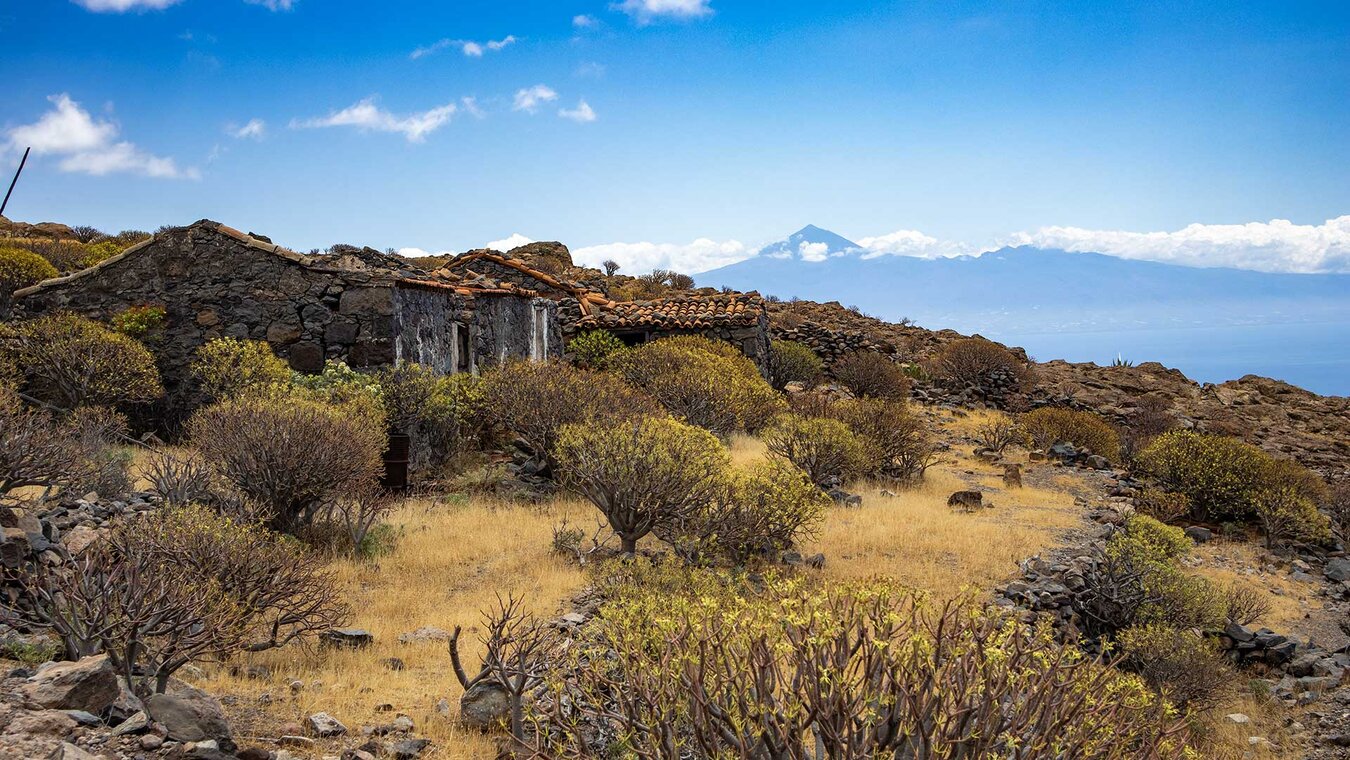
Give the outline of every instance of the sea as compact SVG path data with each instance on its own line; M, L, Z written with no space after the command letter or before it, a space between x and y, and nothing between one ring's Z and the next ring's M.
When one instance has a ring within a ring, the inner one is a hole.
M1179 370L1200 383L1218 383L1252 374L1279 379L1322 395L1350 396L1350 322L1273 324L1125 329L1073 332L1034 332L982 330L981 334L1008 345L1021 346L1038 361L1057 359L1108 365L1118 358L1136 363L1153 360Z

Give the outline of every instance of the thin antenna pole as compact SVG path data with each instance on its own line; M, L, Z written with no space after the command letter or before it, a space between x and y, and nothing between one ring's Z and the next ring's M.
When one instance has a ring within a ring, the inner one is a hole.
M19 177L26 163L31 147L26 148L20 163L5 195L3 202L0 202L0 216L2 216Z

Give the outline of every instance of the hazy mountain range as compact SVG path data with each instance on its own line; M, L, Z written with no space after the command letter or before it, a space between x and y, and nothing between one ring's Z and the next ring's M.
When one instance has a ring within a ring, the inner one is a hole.
M1029 247L1006 248L976 256L933 259L873 254L839 234L811 225L735 264L698 274L698 284L757 290L766 295L837 301L888 321L908 317L924 327L957 329L1023 345L1039 358L1107 361L1127 348L1136 360L1174 358L1174 364L1200 380L1224 380L1249 372L1277 376L1324 393L1350 394L1350 274L1274 274L1224 268L1199 268ZM1260 366L1203 369L1203 355L1240 362L1239 350ZM1316 363L1317 380L1297 368ZM1071 335L1089 335L1077 349ZM1191 355L1191 367L1181 360Z

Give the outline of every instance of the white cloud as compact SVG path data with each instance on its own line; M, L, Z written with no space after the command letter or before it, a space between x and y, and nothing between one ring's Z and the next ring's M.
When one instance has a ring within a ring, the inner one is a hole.
M159 10L169 7L182 0L72 0L78 5L90 11L97 12L120 13L132 11Z
M587 29L596 27L599 23L598 19L592 16L584 14L573 16L572 23L575 28L582 29Z
M899 230L882 236L864 237L857 240L862 249L861 258L870 259L885 255L896 255L927 258L950 257L978 253L980 249L953 241L942 241L916 230Z
M648 24L661 18L691 19L710 15L714 12L710 5L710 0L623 0L610 6L627 14L640 24Z
M507 238L486 243L483 248L504 252L508 252L515 248L535 242L534 240L518 233L514 233Z
M479 106L475 97L470 96L466 96L461 99L462 106L465 112L477 119L483 119L486 115L485 111Z
M585 247L571 251L575 262L596 268L606 260L612 259L620 263L626 273L634 274L658 268L672 269L683 272L701 272L727 265L750 257L752 252L741 242L733 240L720 242L705 238L701 238L685 245L644 242L632 243L614 243Z
M829 245L826 243L811 243L806 241L802 241L799 246L799 251L800 257L803 261L812 262L820 262L828 259Z
M555 101L558 96L554 90L544 84L539 84L532 87L521 89L515 94L513 110L534 113L541 103Z
M129 173L158 178L197 179L201 174L194 168L180 169L172 158L159 157L145 152L129 141L118 141L120 128L114 122L96 120L65 93L48 97L55 106L34 123L9 129L5 149L19 151L30 146L37 155L52 155L60 157L58 167L63 171L101 176L114 173Z
M470 40L441 39L430 45L415 49L409 57L414 60L430 55L452 46L459 47L466 57L482 57L486 51L499 51L519 40L513 35L508 35L500 40L491 40L484 42L478 42Z
M1018 232L1000 243L1007 245L1031 245L1077 252L1096 252L1129 259L1138 259L1202 267L1231 267L1268 272L1350 272L1350 215L1329 219L1321 225L1298 225L1283 219L1241 224L1193 224L1173 232L1133 232L1110 230L1093 230L1074 227L1044 227L1032 232Z
M238 127L231 126L226 130L229 135L237 139L247 139L260 140L265 136L266 130L265 122L261 119L255 118L250 120L242 126Z
M457 110L457 105L447 104L422 112L400 117L378 107L375 102L376 98L370 97L326 117L291 121L291 128L317 128L349 126L365 131L400 133L410 142L418 143L424 141L427 135L448 123Z
M559 117L581 123L595 122L598 117L592 108L584 99L579 101L575 109L559 109Z
M284 11L289 11L293 9L294 5L297 0L244 0L249 4L260 5L273 12Z

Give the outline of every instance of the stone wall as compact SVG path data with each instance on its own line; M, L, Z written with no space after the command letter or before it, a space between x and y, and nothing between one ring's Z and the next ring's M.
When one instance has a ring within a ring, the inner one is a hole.
M265 340L298 371L318 371L326 358L344 359L354 366L371 366L393 361L393 305L391 288L366 274L311 267L301 255L265 244L213 223L200 222L189 227L170 230L95 267L45 285L19 291L13 305L16 318L70 310L103 321L134 305L162 306L167 316L162 331L147 341L156 354L167 388L182 389L194 350L210 339L225 337Z
M479 369L499 364L509 358L527 358L538 361L561 357L563 353L562 326L558 317L557 304L545 298L525 299L516 297L494 296L481 296L475 299L474 322L474 343L475 361Z
M468 350L468 326L473 319L472 299L441 289L434 290L400 285L394 289L395 317L395 359L400 362L414 362L447 374L475 369L473 358Z
M901 359L894 346L875 341L862 332L832 329L812 321L803 321L789 328L776 325L771 330L773 339L793 341L809 346L824 362L828 371L838 359L858 351L870 351L880 353L896 361Z

